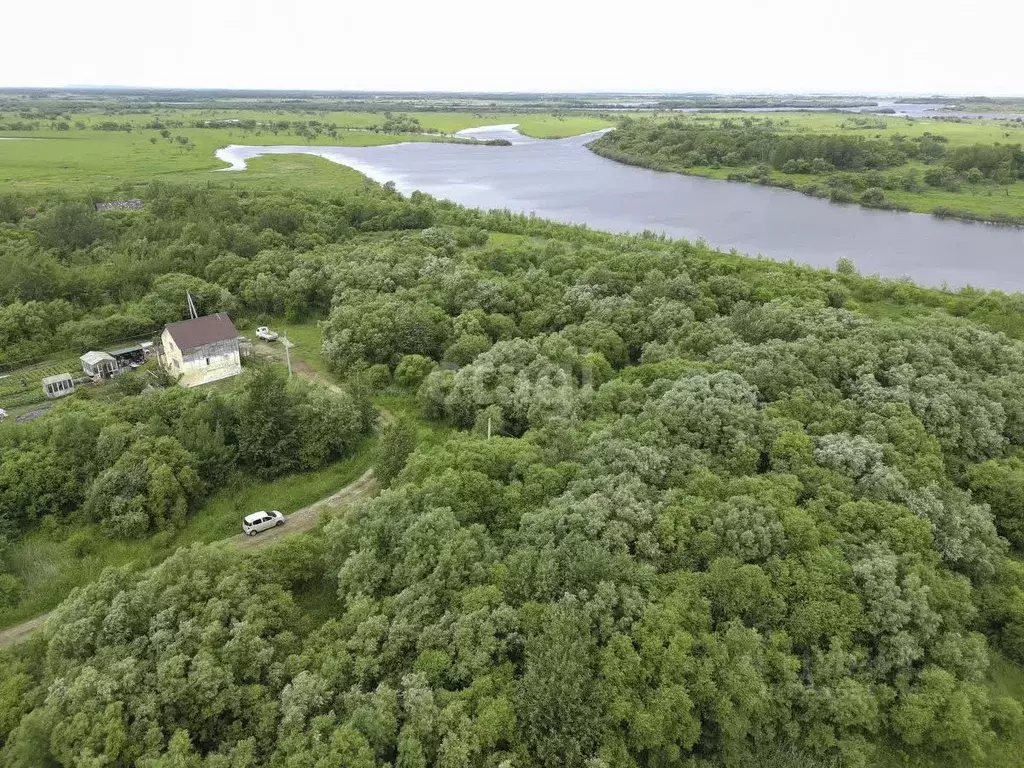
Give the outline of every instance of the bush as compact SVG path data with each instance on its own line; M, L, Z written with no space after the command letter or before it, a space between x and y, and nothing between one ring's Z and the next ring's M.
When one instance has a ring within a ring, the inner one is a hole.
M397 385L405 389L417 389L436 366L433 360L425 356L412 354L403 356L396 367L394 374L394 380Z
M10 607L17 604L23 591L23 583L10 573L0 573L0 606L5 607Z
M415 447L417 437L415 428L404 420L399 420L385 427L381 438L375 470L375 475L383 487L388 487L404 468L408 458Z
M885 196L883 190L877 187L870 187L861 194L860 201L864 205L876 207L882 206L885 202Z
M114 379L114 386L120 395L125 396L132 396L141 394L147 385L147 381L143 376L136 372L130 372L120 375Z
M811 172L817 174L824 174L832 172L835 168L832 164L822 158L814 158L811 162Z
M841 188L833 188L829 193L829 201L836 203L850 203L854 201L853 195L845 189Z
M98 551L98 543L90 531L86 530L78 530L67 539L67 544L72 555L77 559L82 559Z
M142 539L148 531L150 526L150 520L145 510L136 506L131 506L121 513L113 515L105 519L102 524L105 531L114 538L131 539Z
M370 388L371 391L378 392L386 389L391 384L391 373L389 367L385 364L379 363L370 366L366 369L360 375L363 384Z
M430 247L452 253L455 251L457 243L456 238L449 232L445 229L440 227L432 227L422 231L420 235L422 242Z

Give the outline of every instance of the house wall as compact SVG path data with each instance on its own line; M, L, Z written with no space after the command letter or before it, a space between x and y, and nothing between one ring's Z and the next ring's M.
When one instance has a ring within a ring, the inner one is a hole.
M180 376L179 384L188 387L196 386L241 374L241 366L238 341L234 339L210 344L183 352L174 343L166 329L160 338L163 350L162 361L165 368L173 375Z

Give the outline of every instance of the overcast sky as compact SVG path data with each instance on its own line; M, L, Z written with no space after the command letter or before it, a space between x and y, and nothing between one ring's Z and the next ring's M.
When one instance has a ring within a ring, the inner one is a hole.
M1024 3L1019 0L754 0L630 0L617 2L544 0L510 2L447 0L175 0L157 3L145 0L13 0L3 3L3 47L0 86L119 85L189 87L366 90L837 92L1023 94L1024 64L1018 37L1024 23Z

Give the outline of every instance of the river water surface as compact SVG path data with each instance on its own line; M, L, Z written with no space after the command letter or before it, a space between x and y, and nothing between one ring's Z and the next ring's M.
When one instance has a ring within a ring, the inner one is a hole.
M247 159L264 154L310 153L353 168L380 182L392 181L405 194L417 190L474 208L502 208L612 232L652 231L693 240L702 238L715 247L830 268L843 256L851 258L862 273L911 278L926 285L974 286L1024 292L1024 229L934 219L927 215L881 211L838 205L787 190L659 172L620 164L593 154L584 146L598 134L555 140L535 140L522 136L511 126L496 126L464 134L482 138L505 138L513 142L512 147L419 142L369 147L263 146L234 145L217 150L217 157L232 165L229 170L243 170Z

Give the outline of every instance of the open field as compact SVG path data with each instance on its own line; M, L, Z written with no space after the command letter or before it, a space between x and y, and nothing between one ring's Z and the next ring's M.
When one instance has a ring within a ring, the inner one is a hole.
M213 172L225 166L213 156L217 149L232 143L259 145L371 146L413 141L451 141L443 135L470 127L519 122L522 133L543 139L576 135L612 125L607 119L577 115L490 113L471 114L431 112L413 114L425 130L434 129L440 134L374 132L368 128L382 123L383 115L363 112L316 113L179 110L127 115L87 114L68 116L72 121L33 121L39 128L29 131L2 130L4 125L16 125L20 121L6 121L0 114L0 136L21 141L0 141L0 185L11 191L32 192L57 187L97 193L119 185L134 184L158 178L173 181L227 181ZM278 158L257 160L243 183L252 184L285 177L303 187L336 186L346 174L321 168L327 162L313 158ZM236 125L228 127L193 127L194 122L230 120L240 117L266 125L247 130ZM95 130L104 123L114 123L130 130ZM305 127L315 120L320 126L314 134ZM288 128L272 127L272 123L288 122ZM66 130L57 129L60 123L69 126Z

